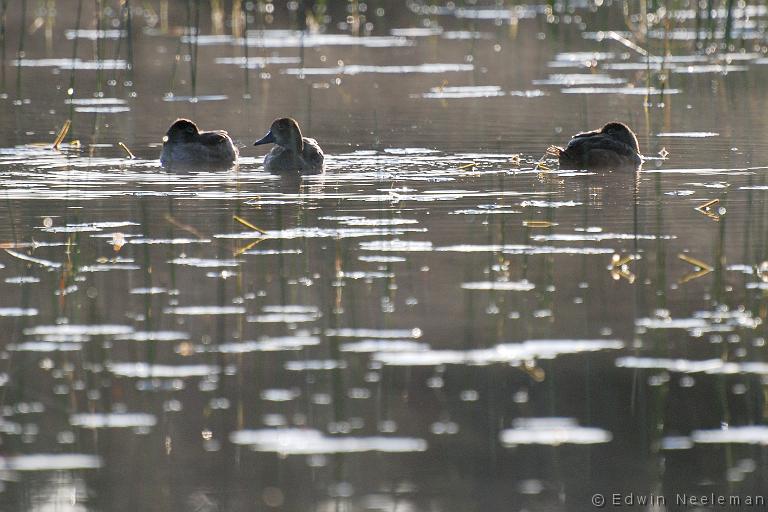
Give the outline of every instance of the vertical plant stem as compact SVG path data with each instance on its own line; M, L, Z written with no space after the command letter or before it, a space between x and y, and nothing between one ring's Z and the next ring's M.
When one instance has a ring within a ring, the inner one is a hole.
M125 18L125 23L127 50L127 62L129 79L132 79L133 61L133 45L132 36L133 32L132 27L132 12L130 0L124 0Z
M193 97L197 95L196 88L198 46L198 41L200 26L200 0L194 0L195 4L195 12L194 37L193 52L191 56L192 76L192 95Z
M247 1L241 1L242 13L242 18L243 22L242 26L243 52L245 65L244 66L244 98L250 98L249 69L248 33L248 20Z
M171 72L169 80L169 84L168 95L173 96L173 94L175 79L178 68L181 55L182 47L182 41L183 40L179 39L172 63Z
M76 68L75 63L77 59L79 35L78 35L81 24L82 6L83 0L78 0L76 13L75 36L73 40L72 61L72 68L70 72L69 88L68 89L67 94L70 98L74 96L74 92L76 72ZM74 112L74 105L70 101L69 110L69 119L72 120Z
M727 8L724 40L725 48L726 52L731 40L733 24L733 19L732 21L733 13L733 0L727 0L726 3L726 10Z
M102 36L103 24L103 0L96 0L95 3L96 10L95 14L97 23L96 50L97 72L97 79L96 88L97 92L101 92L103 88L103 48L104 42Z
M187 18L187 24L189 32L188 37L188 49L190 61L190 74L191 96L196 97L196 78L197 52L200 10L199 9L199 0L189 0L186 2ZM194 21L192 6L190 1L194 1Z
M7 4L7 0L2 0L0 3L0 67L2 70L2 74L0 86L1 90L5 90L6 80L6 24Z
M695 18L695 48L698 49L700 48L700 35L702 18L701 13L701 9L699 0L694 0Z
M17 100L21 100L20 96L21 94L21 60L24 54L24 45L26 33L26 11L27 4L26 0L22 0L21 5L20 28L17 55L17 69L16 88Z

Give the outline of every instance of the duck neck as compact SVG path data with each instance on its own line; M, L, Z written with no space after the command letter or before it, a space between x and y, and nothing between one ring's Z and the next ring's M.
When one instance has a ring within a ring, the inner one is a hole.
M303 137L299 127L295 125L291 131L291 140L292 150L299 155L303 155L304 146Z

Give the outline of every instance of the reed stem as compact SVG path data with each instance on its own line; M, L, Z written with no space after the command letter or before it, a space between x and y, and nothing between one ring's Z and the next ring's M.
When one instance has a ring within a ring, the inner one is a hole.
M6 79L6 26L7 0L2 0L0 3L0 67L2 70L0 88L5 91Z
M724 50L727 51L731 40L732 35L733 21L733 0L726 0L726 19L724 39Z

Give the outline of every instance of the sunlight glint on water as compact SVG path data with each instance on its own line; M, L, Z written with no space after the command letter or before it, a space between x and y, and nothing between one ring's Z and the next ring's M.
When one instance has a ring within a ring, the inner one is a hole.
M195 510L592 511L594 494L765 495L768 278L768 126L764 123L768 8L753 3L715 2L707 12L676 1L641 14L633 2L320 2L149 2L86 2L78 20L77 2L10 2L0 14L3 67L0 77L0 320L4 334L0 356L0 510ZM645 164L638 174L562 170L547 148L615 119L636 130ZM242 155L234 169L164 170L157 161L165 130L176 117L192 117L203 129L227 129ZM292 115L326 150L326 173L309 177L269 175L262 167L264 149L253 147L275 117Z

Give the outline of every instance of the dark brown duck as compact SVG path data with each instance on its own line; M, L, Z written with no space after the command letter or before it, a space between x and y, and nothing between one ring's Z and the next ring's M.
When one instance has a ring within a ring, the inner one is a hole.
M188 119L181 118L175 121L168 130L163 140L163 145L160 159L163 166L181 165L194 165L201 164L227 166L232 164L238 159L238 152L227 132L222 130L206 131L200 131L195 123Z
M296 121L291 118L281 118L275 120L272 124L269 132L261 139L255 142L254 146L271 143L275 145L265 157L264 166L267 171L274 173L296 172L303 175L318 174L324 172L324 153L315 139L304 137Z
M584 132L574 135L566 147L562 148L553 146L549 148L548 153L558 156L561 169L612 170L638 170L642 163L637 138L631 129L623 123L617 122L609 122L599 130Z

